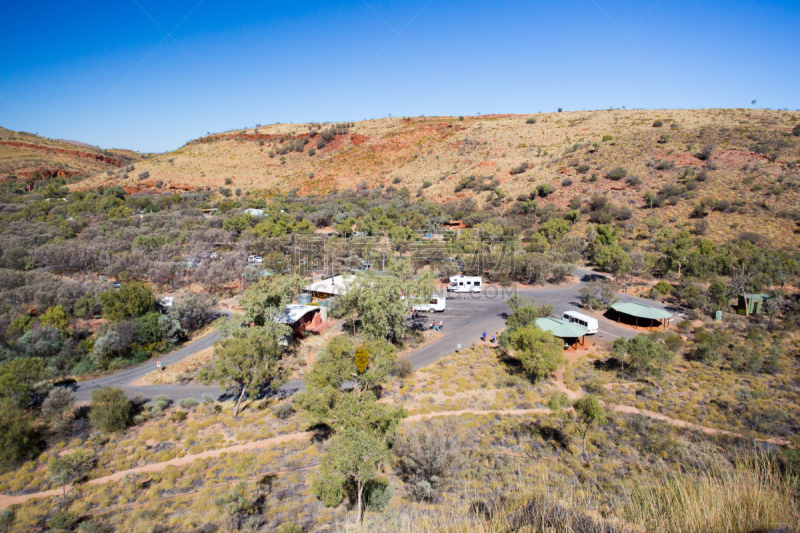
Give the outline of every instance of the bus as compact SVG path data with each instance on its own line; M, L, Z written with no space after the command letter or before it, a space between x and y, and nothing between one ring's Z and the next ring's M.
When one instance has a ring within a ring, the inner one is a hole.
M575 323L582 326L588 330L588 334L595 334L599 331L598 325L598 321L594 318L585 315L574 311L565 311L563 314L563 320Z

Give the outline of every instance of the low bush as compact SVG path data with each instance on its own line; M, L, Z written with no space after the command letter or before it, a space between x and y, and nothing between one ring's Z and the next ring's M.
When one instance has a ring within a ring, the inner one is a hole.
M653 127L659 128L657 127L662 127L663 123L663 121L661 120L657 120L653 123Z
M529 166L527 162L523 162L523 163L516 167L514 167L509 170L510 174L515 175L523 173L529 168Z
M616 167L610 171L606 174L606 178L612 180L617 181L622 179L626 177L628 172L624 167Z
M199 403L196 399L192 398L186 398L178 401L178 404L181 408L186 409L192 409L196 407Z
M534 124L536 123L536 119L534 118L529 118L526 120L526 124Z
M401 378L405 378L409 376L413 373L413 366L411 362L407 360L401 359L395 362L392 370L392 374L397 377Z
M60 510L55 512L47 522L48 526L51 530L72 530L78 521L79 517L76 513L64 510Z
M561 185L564 186L571 186L573 183L573 179L569 177L568 177L563 180L562 179Z
M279 419L284 420L288 418L294 414L295 410L291 402L283 402L274 406L270 409L273 414Z
M671 285L667 282L663 280L660 280L654 287L659 293L664 294L669 294L672 290L672 285Z
M100 389L92 390L91 399L91 408L89 416L93 427L97 430L108 432L115 432L124 430L127 425L130 415L131 405L123 389L118 387L111 387L105 386Z

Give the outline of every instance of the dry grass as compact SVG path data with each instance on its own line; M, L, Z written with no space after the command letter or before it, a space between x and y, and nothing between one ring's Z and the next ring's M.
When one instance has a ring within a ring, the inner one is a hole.
M695 448L702 473L684 473L662 464L655 476L648 472L632 482L625 497L629 503L603 515L598 512L598 493L571 485L555 478L541 463L533 472L518 473L503 492L490 494L467 488L435 506L400 503L381 516L371 515L362 526L355 525L352 519L339 530L348 532L383 531L394 533L447 533L523 531L527 533L617 533L640 532L679 533L749 533L757 531L793 531L800 527L800 516L790 480L781 474L773 459L757 452L744 452L733 464L717 453L704 454Z
M781 472L773 458L757 452L748 452L737 457L734 465L716 454L701 458L705 470L700 475L662 468L653 485L642 485L632 492L629 505L625 509L626 518L650 531L659 531L667 533L746 533L784 528L795 530L800 527L800 515L794 495L796 488Z
M213 347L210 347L184 359L176 363L150 373L133 383L133 385L156 385L180 383L193 377L197 371L209 363L213 356Z

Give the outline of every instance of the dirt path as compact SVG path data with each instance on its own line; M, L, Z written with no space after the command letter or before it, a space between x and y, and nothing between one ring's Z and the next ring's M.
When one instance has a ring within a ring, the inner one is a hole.
M196 460L217 457L225 453L238 453L247 451L258 450L274 445L297 440L309 439L313 435L312 431L292 434L283 435L276 437L208 451L196 454L191 454L163 462L150 464L117 472L113 474L88 481L87 485L96 485L119 481L128 474L139 473L157 472L163 470L169 466L185 466ZM0 495L0 510L4 509L10 505L22 503L33 498L62 495L62 488L34 493L16 496Z
M309 439L313 432L303 432L276 437L185 456L160 463L155 463L118 472L88 481L89 486L119 481L128 474L154 472L160 471L169 466L182 466L190 464L196 460L217 457L223 454L258 450L274 445L296 440ZM682 420L672 418L662 414L629 406L601 402L605 409L618 413L637 414L666 423L674 427L689 429L709 435L724 435L739 438L750 438L739 433L702 426ZM443 416L480 415L522 416L536 414L548 414L552 411L547 408L534 408L530 409L485 410L469 409L454 411L445 411L409 416L402 423L417 422L426 419ZM17 496L0 495L0 511L11 505L23 503L31 499L61 495L61 488ZM556 379L556 388L564 392L573 400L583 396L582 391L570 391L563 381L563 369L559 369L562 375ZM755 440L783 446L790 446L788 440L777 438Z

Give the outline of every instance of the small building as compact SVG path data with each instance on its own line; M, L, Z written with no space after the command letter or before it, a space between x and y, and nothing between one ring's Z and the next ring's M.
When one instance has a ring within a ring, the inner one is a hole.
M311 325L315 317L320 311L320 307L316 306L299 304L288 304L282 312L275 320L280 323L288 325L292 330L291 337L285 342L292 342L296 337L301 337L304 330Z
M446 222L442 224L445 230L452 231L459 231L466 228L466 224L464 224L463 220L452 220Z
M767 294L759 293L754 293L752 294L738 295L737 308L742 310L747 309L747 315L758 314L763 314L765 311L765 302L771 298ZM745 306L745 300L746 302L746 308Z
M611 306L617 316L617 321L620 322L624 315L628 321L632 321L637 328L641 320L646 326L653 327L663 326L666 329L672 314L664 310L647 305L635 302L617 302Z
M263 217L264 215L264 209L248 208L244 210L244 213L246 213L256 217Z
M535 319L536 326L545 331L549 332L556 337L562 339L565 343L565 350L570 346L577 350L577 344L585 345L585 337L588 333L587 329L575 323L560 319L547 317Z

